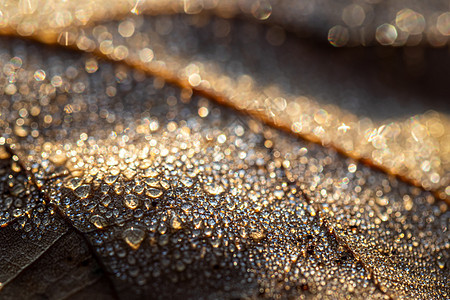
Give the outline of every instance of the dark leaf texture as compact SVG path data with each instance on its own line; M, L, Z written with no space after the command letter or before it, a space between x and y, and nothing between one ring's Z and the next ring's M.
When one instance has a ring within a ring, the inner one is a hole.
M113 15L91 17L94 22L49 29L47 22L40 20L30 34L23 34L28 16L36 13L30 0L21 23L12 18L7 27L41 42L15 37L0 37L0 265L0 299L273 299L448 299L450 295L450 246L448 196L448 133L448 48L434 48L433 39L411 48L390 48L384 47L337 49L316 40L341 16L350 28L360 17L360 7L372 20L366 30L376 32L376 23L402 8L382 2L376 11L372 0L362 4L317 2L314 11L304 2L300 10L291 3L261 1L211 5L209 1L184 1L184 8L190 15L180 14L178 5L143 3L112 6ZM444 16L429 32L444 31L445 7L408 4L431 20ZM409 27L397 20L397 30L408 28L412 37L423 20L408 11ZM73 15L80 21L90 6L82 3ZM144 16L120 15L143 4ZM350 34L348 46L362 41ZM409 63L420 56L420 67ZM59 7L60 23L67 19ZM251 13L261 21L249 20ZM304 17L309 10L313 19ZM65 13L71 15L69 3Z

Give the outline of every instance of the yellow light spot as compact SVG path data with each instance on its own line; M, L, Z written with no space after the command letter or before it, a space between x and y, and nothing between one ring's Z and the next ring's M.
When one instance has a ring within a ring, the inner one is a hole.
M376 38L378 42L382 45L391 45L394 43L398 36L396 28L393 25L385 23L377 28L376 31Z

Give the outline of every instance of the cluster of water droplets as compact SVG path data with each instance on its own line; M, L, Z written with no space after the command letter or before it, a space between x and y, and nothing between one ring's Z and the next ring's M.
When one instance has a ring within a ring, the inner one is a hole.
M296 296L312 293L340 297L388 297L392 295L445 295L449 253L448 206L430 195L348 159L329 149L305 142L272 129L248 117L218 106L203 98L119 66L98 64L98 71L77 69L72 66L86 66L86 59L61 54L62 59L45 67L46 74L65 73L60 78L64 83L39 81L40 103L35 103L34 95L23 92L13 107L5 109L1 125L7 135L4 143L11 145L27 172L34 176L31 183L26 175L2 173L3 195L13 195L2 202L2 224L14 218L14 210L19 208L19 198L38 189L49 199L41 202L51 214L57 211L87 239L116 285L143 295L200 294L198 282L210 293L222 291L221 297L262 295L267 297ZM40 133L24 137L12 131L19 118ZM37 85L32 75L18 78L33 90ZM34 105L40 108L36 115L24 114L21 108L31 112ZM79 83L96 89L73 90ZM31 68L20 71L33 75L35 70ZM402 277L403 284L392 285Z

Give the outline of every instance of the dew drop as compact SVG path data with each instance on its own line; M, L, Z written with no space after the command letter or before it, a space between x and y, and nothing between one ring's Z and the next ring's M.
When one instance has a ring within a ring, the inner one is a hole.
M83 199L88 197L90 190L90 186L88 185L82 185L80 186L74 190L74 192L79 198Z
M110 176L106 176L105 179L105 183L108 183L106 184L111 185L115 183L119 176L117 175L108 175Z
M215 183L204 184L204 188L207 193L211 195L219 195L223 193L225 191L223 186L219 184Z
M90 217L90 222L96 226L96 227L100 229L103 228L108 225L107 221L102 216L98 215L94 215Z
M123 170L123 174L127 180L132 180L136 174L137 172L129 168L124 171Z
M242 238L246 238L248 237L246 229L243 227L241 228L240 228L238 232L239 234Z
M439 258L437 261L437 264L440 269L444 269L446 264L444 259L443 258Z
M144 187L143 186L138 184L139 185L136 185L133 189L134 193L135 193L139 195L143 193L144 189Z
M184 178L180 178L182 179L180 180L183 185L188 188L193 186L192 185L194 184L194 180L192 178L186 177L182 177Z
M125 241L132 249L137 250L140 246L145 237L145 232L142 230L138 228L134 227L130 227L123 232L123 238Z
M158 198L164 193L161 190L153 188L150 188L146 190L146 195L152 198Z
M181 209L186 213L188 213L190 210L192 206L192 205L188 203L184 203L183 205L182 203Z
M161 223L158 227L158 232L162 235L163 235L167 232L167 228L165 224L163 223Z
M149 187L156 188L160 188L159 180L154 178L147 178L145 181L145 182Z
M153 178L158 176L160 174L156 171L151 169L147 169L144 174L145 177L148 177ZM142 166L141 167L142 169Z
M158 244L161 246L166 246L168 244L169 240L169 236L167 235L161 235L159 238Z
M60 154L54 153L49 159L51 162L58 166L62 166L67 160L67 159L66 155L62 154Z
M284 195L284 191L282 190L278 190L278 189L274 191L274 195L277 199L281 200L282 199Z
M25 191L25 189L24 185L20 184L15 185L12 189L11 192L12 195L17 197L18 196Z
M14 209L13 211L13 215L15 218L19 217L23 215L23 213L22 209L16 208L18 209Z
M253 240L258 241L262 240L265 236L265 234L263 230L256 230L258 231L254 231L250 233L250 236Z
M110 175L115 176L119 175L120 173L120 169L117 167L111 167L109 170Z
M106 207L110 204L112 200L110 196L108 195L106 195L102 197L101 200L101 204Z
M139 205L140 203L139 198L132 194L129 194L124 197L124 204L127 208L132 209L136 209Z
M171 218L170 223L171 227L176 230L181 229L182 226L180 218L177 216L175 215Z
M211 242L211 244L214 248L218 248L220 245L220 239L216 238L217 239L211 239L210 244Z
M44 80L46 76L46 75L45 71L41 70L37 70L34 74L34 79L39 82Z
M74 190L80 186L83 182L83 179L81 178L74 178L70 179L66 184L66 187L71 189Z
M170 186L169 182L165 181L166 180L161 180L160 183L161 187L162 187L166 190L167 190L171 187Z
M254 2L251 8L251 13L252 11L253 16L259 20L265 20L269 18L272 13L272 7L269 1L267 0L260 0Z

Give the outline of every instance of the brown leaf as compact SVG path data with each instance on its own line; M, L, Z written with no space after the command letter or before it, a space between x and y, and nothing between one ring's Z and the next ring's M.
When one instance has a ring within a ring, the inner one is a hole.
M449 294L449 215L447 203L427 192L337 152L317 130L320 126L331 137L337 125L332 120L345 118L344 110L323 105L319 100L322 88L329 101L347 109L341 100L350 90L365 104L353 112L375 118L378 98L363 93L374 82L373 75L361 75L347 60L364 62L372 66L370 49L362 51L362 58L349 58L355 51L342 52L335 63L327 57L330 50L286 34L284 47L268 45L270 28L237 19L224 19L203 15L175 16L135 18L85 28L82 36L94 40L94 50L104 58L16 39L4 39L0 48L1 76L3 99L0 114L1 142L0 193L0 294L1 298L125 298L340 298L447 298ZM410 126L397 121L403 133L392 139L391 149L396 156L405 155L406 146L425 144L441 149L432 142L440 139L430 134L431 120L445 129L446 115L431 114L424 117L427 128L422 130L420 120ZM293 120L302 116L302 126L310 126L316 141L323 142L326 147L298 138L296 130L279 131L292 121L284 117L294 111ZM403 92L378 82L380 89L402 100ZM418 164L408 168L420 172L407 178L421 178L425 159L417 157ZM412 101L420 107L427 107L417 88ZM303 64L311 71L296 76L298 68ZM296 98L304 93L314 95L307 102ZM401 77L395 79L410 87L413 81ZM309 104L314 110L298 110L299 104ZM251 93L241 94L244 84L252 86ZM120 58L126 52L123 63L114 63L108 59ZM149 42L155 42L153 50L142 52ZM367 119L350 116L351 121L365 123ZM328 66L337 73L322 76ZM253 98L258 88L265 89L260 97ZM278 80L278 88L264 88ZM411 134L419 141L406 142ZM438 57L442 52L426 49ZM230 30L221 36L223 25ZM303 48L304 57L295 56ZM142 63L154 54L148 65ZM384 98L385 104L398 105ZM136 31L127 39L131 27ZM432 154L443 161L446 157ZM435 163L429 168L442 167Z

